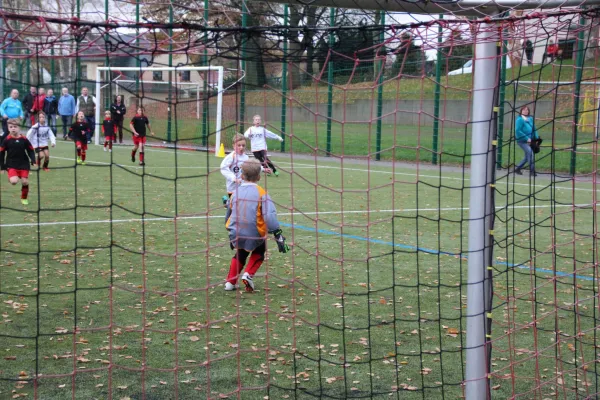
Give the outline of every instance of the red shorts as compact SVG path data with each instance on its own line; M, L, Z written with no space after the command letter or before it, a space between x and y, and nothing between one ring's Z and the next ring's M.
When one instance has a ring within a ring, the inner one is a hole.
M146 136L142 137L137 136L133 136L133 141L134 145L145 144L146 142Z
M108 135L105 136L105 141L112 141L114 140L114 136Z
M29 170L16 169L12 168L8 168L7 172L8 174L8 178L16 177L21 178L28 178L29 174Z
M83 150L87 150L88 148L88 146L86 142L76 141L76 147L80 147L82 151Z

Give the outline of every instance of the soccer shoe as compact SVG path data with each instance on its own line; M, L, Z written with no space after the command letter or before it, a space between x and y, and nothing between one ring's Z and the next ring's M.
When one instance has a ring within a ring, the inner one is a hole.
M141 166L144 166L145 164L145 162L139 162L140 167Z
M279 176L279 171L275 171L273 174L277 177Z
M48 172L50 171L50 169L46 167L45 168L44 166L43 171Z
M135 155L132 155L131 160L133 162L135 162Z
M522 175L522 173L521 168L516 168L514 171L514 173L518 175Z
M76 160L77 164L82 164L82 159L79 157L77 157L77 162Z
M82 161L80 164L84 166L87 165L85 161Z
M107 150L111 153L112 153L112 149Z
M229 201L229 197L228 195L224 195L223 197L222 195L222 201L224 206L228 205L227 204L228 199Z
M239 285L235 285L229 282L226 282L224 288L225 291L233 291L239 288Z
M28 199L21 199L21 203L24 205L28 205L29 204Z
M105 147L103 148L104 152L107 152L107 148Z
M242 282L245 284L246 288L245 287L246 292L253 292L254 290L254 285L252 277L246 272L242 275Z

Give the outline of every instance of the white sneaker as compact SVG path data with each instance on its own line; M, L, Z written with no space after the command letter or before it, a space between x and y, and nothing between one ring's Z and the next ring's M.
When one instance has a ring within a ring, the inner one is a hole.
M233 291L239 288L239 285L233 285L232 283L228 282L226 282L224 288L225 291Z
M253 292L254 290L254 285L252 277L247 273L245 272L242 276L242 282L245 284L246 288L246 292Z
M112 153L112 149L109 149L109 152Z
M107 152L107 148L105 146L104 148L104 152Z

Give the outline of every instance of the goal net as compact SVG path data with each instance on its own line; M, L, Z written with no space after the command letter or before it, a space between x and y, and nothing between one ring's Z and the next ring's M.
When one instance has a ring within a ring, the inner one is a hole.
M67 139L50 148L49 172L33 167L26 186L11 166L11 181L0 179L0 398L219 399L395 398L400 399L594 399L600 392L599 347L598 194L599 2L444 2L438 1L386 2L390 10L370 10L374 2L336 0L337 9L323 0L308 2L245 1L104 3L105 9L74 0L73 7L4 2L0 12L3 112L19 111L9 93L16 88L23 102L31 87L59 90L64 86L77 96L85 85L97 97L96 124L116 95L124 96L128 120L137 105L144 106L156 137L144 150L145 163L131 145L113 147L112 153L90 145L84 166L80 149ZM226 187L225 175L239 173L243 154L264 159L260 180ZM240 240L257 239L251 255L231 250ZM272 234L273 206L289 251ZM241 192L262 195L260 185L273 201L240 201ZM230 210L247 231L230 238ZM249 131L245 150L231 142L235 134ZM239 158L222 160L230 151L238 151Z
M146 115L151 116L153 129L157 132L157 139L163 143L176 143L181 146L188 146L218 152L221 144L221 133L230 130L236 115L226 114L224 127L223 100L225 89L223 85L225 72L224 68L219 66L204 67L121 67L117 68L105 67L97 67L95 91L98 95L99 107L96 107L96 117L95 144L101 144L101 122L104 116L104 110L109 110L111 105L116 101L117 96L121 96L122 101L128 110L128 117L134 115L137 107L142 106ZM129 121L125 121L126 128Z

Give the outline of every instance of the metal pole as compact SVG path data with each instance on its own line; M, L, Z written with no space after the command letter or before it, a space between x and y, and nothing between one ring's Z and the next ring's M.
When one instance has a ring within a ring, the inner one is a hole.
M570 164L570 174L575 176L576 168L576 156L578 137L579 107L581 90L581 84L585 54L585 49L584 45L585 35L583 28L585 25L585 19L582 14L579 21L579 27L580 31L578 35L578 43L576 65L576 73L574 95L573 131L573 137L572 150Z
M105 99L104 104L104 109L106 110L110 108L110 95L112 91L112 87L111 83L112 79L111 73L109 70L107 78L107 83L109 84L108 89L108 94ZM108 0L104 1L105 22L108 22L109 18ZM107 51L106 53L105 60L105 66L110 66L110 59ZM102 101L100 97L100 93L98 92L96 93L97 99L97 107L99 107ZM108 33L106 33L104 38L105 44L108 43L109 39ZM100 121L96 120L97 124Z
M247 74L246 67L246 49L248 37L245 28L247 27L248 13L247 5L245 1L242 1L242 34L241 38L242 42L241 57L241 69L244 74ZM241 85L240 104L240 132L244 134L245 109L246 85L243 81Z
M208 89L208 81L211 76L211 72L210 70L204 75L203 92L204 100L203 104L202 123L202 146L208 146L208 127L209 105L209 101L210 97ZM205 48L203 55L203 66L208 66L208 54L207 50L208 44L208 30L205 30L204 38L204 42ZM209 5L208 0L204 0L204 13L203 15L205 28L208 28L209 9Z
M76 57L75 70L76 68L75 75L74 90L75 96L79 96L79 81L81 70L81 64L79 48L79 39L76 42ZM78 21L80 20L81 14L80 0L76 0L76 16Z
M168 110L167 121L167 142L171 143L172 137L171 129L172 123L172 82L173 72L169 70L168 75L168 105L167 112ZM172 67L173 60L172 56L173 42L173 30L172 26L173 22L173 5L174 4L170 3L169 8L169 22L170 26L169 31L169 48L168 63L168 67Z
M331 151L332 143L331 143L332 131L332 113L333 91L333 73L334 65L331 59L328 62L328 93L327 112L326 145L326 155L330 157ZM331 53L334 44L334 39L333 30L331 30L329 34L328 44ZM334 27L335 23L335 9L330 7L330 27Z
M497 130L497 155L496 168L501 170L502 166L503 138L504 120L505 116L504 112L506 72L508 48L507 47L507 40L502 40L502 51L499 86L499 106ZM507 34L507 29L503 28L504 36Z
M9 96L5 92L6 68L6 67L4 59L4 48L3 48L1 49L0 50L0 72L2 73L2 77L0 79L0 95L3 99ZM0 32L4 31L3 30L3 18L0 18ZM3 9L3 0L0 0L0 9Z
M439 124L440 106L441 84L441 68L443 61L443 55L441 47L443 40L443 32L442 25L438 24L438 43L436 63L436 76L434 98L434 109L433 132L433 141L432 145L433 149L432 158L432 164L436 165L438 161L438 153ZM443 19L443 14L439 14L439 19Z
M55 80L55 59L54 54L55 56L54 49L54 43L51 48L51 72L50 70L51 76L51 86L53 90L56 90L55 86L54 88ZM60 92L59 95L58 97L60 97Z
M139 29L140 15L140 0L136 0L136 49L139 49L139 39L140 33ZM136 63L136 67L138 70L135 75L136 85L136 91L135 93L136 97L139 96L139 78L141 73L140 68L141 66L140 61L140 57L139 55L135 57ZM137 106L141 106L141 102L138 101Z
M283 32L285 36L283 42L283 54L282 73L281 77L282 83L282 94L281 117L281 127L282 137L284 141L281 144L280 149L281 153L285 151L286 126L287 108L287 91L288 87L287 82L288 82L287 73L287 58L288 44L287 29ZM284 5L284 26L287 27L289 22L289 10L288 5ZM308 62L312 62L312 60L308 60Z
M485 229L489 225L487 212L491 207L491 184L488 180L489 151L493 138L493 128L494 88L498 77L489 71L496 71L496 40L493 27L488 24L481 24L476 35L476 40L474 64L472 115L471 179L470 184L468 254L467 312L466 319L467 332L466 345L466 400L478 400L488 398L489 385L486 352L486 286L487 254L490 232Z
M382 113L383 91L383 70L385 66L385 58L380 61L380 67L378 73L377 107L376 110L377 115L376 128L376 159L378 162L381 158L381 149L382 127ZM384 30L383 26L385 26L385 12L379 10L379 23L382 27L379 36L379 43L382 44L384 43Z

